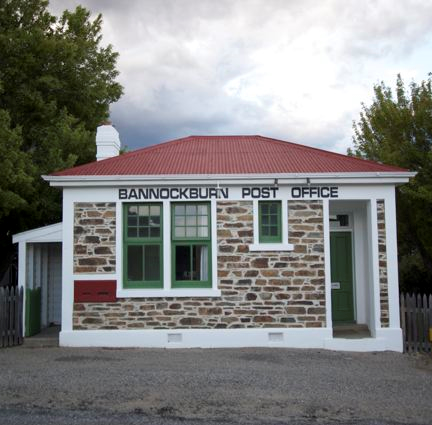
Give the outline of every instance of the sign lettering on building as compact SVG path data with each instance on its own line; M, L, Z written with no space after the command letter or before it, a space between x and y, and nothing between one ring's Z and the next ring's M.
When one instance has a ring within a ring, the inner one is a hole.
M139 201L148 200L198 200L221 199L230 199L230 188L226 187L146 187L144 188L119 188L118 195L120 200L135 200ZM299 186L289 187L289 197L293 199L314 199L339 198L339 188L336 186L316 186L308 185L306 186ZM273 186L253 186L240 187L240 195L241 199L278 199L279 187Z

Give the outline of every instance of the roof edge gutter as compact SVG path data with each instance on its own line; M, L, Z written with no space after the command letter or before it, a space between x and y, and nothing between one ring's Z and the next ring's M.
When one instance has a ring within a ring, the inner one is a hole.
M357 184L366 183L404 183L408 182L410 178L415 177L416 172L362 172L360 173L304 173L282 174L234 174L218 175L214 174L196 175L140 175L88 176L62 176L44 175L41 177L53 187L104 186L118 186L144 184L161 185L182 185L194 182L199 185L206 184L214 185L221 184L249 184L253 182L256 184L273 184L275 179L278 179L278 184L324 184L332 182Z

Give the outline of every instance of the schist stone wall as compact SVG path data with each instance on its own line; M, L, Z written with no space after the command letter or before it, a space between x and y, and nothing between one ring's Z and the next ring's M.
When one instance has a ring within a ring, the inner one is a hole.
M385 205L384 200L377 200L377 213L378 235L379 266L380 292L381 325L383 327L389 327L389 309L388 290L387 267L386 238L385 213Z
M221 297L209 298L139 298L121 299L113 303L74 303L74 329L131 329L144 328L153 329L176 328L245 328L268 327L325 327L324 241L322 201L288 201L288 222L289 242L294 245L294 250L289 252L249 252L249 246L253 241L252 201L218 201L217 208L218 286L222 293ZM93 236L97 226L90 226L84 233ZM79 204L85 211L93 211L97 204L93 208ZM92 245L88 250L96 250L97 246Z
M115 229L116 225L115 216L115 203L74 203L74 273L115 273Z

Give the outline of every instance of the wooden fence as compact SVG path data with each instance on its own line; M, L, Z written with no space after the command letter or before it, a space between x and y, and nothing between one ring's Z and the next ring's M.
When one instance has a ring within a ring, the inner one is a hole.
M10 287L0 287L0 347L5 347L22 344L23 340L23 289L16 286Z
M400 305L401 323L404 339L404 352L432 352L432 344L429 338L431 337L430 330L432 327L432 295L408 294L402 294L400 296Z

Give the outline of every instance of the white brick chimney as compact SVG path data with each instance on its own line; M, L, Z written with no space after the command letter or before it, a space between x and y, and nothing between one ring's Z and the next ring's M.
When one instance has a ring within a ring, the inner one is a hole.
M97 161L117 156L119 155L120 148L120 144L119 133L110 123L102 125L97 128L96 141L96 146L97 150L96 157Z

